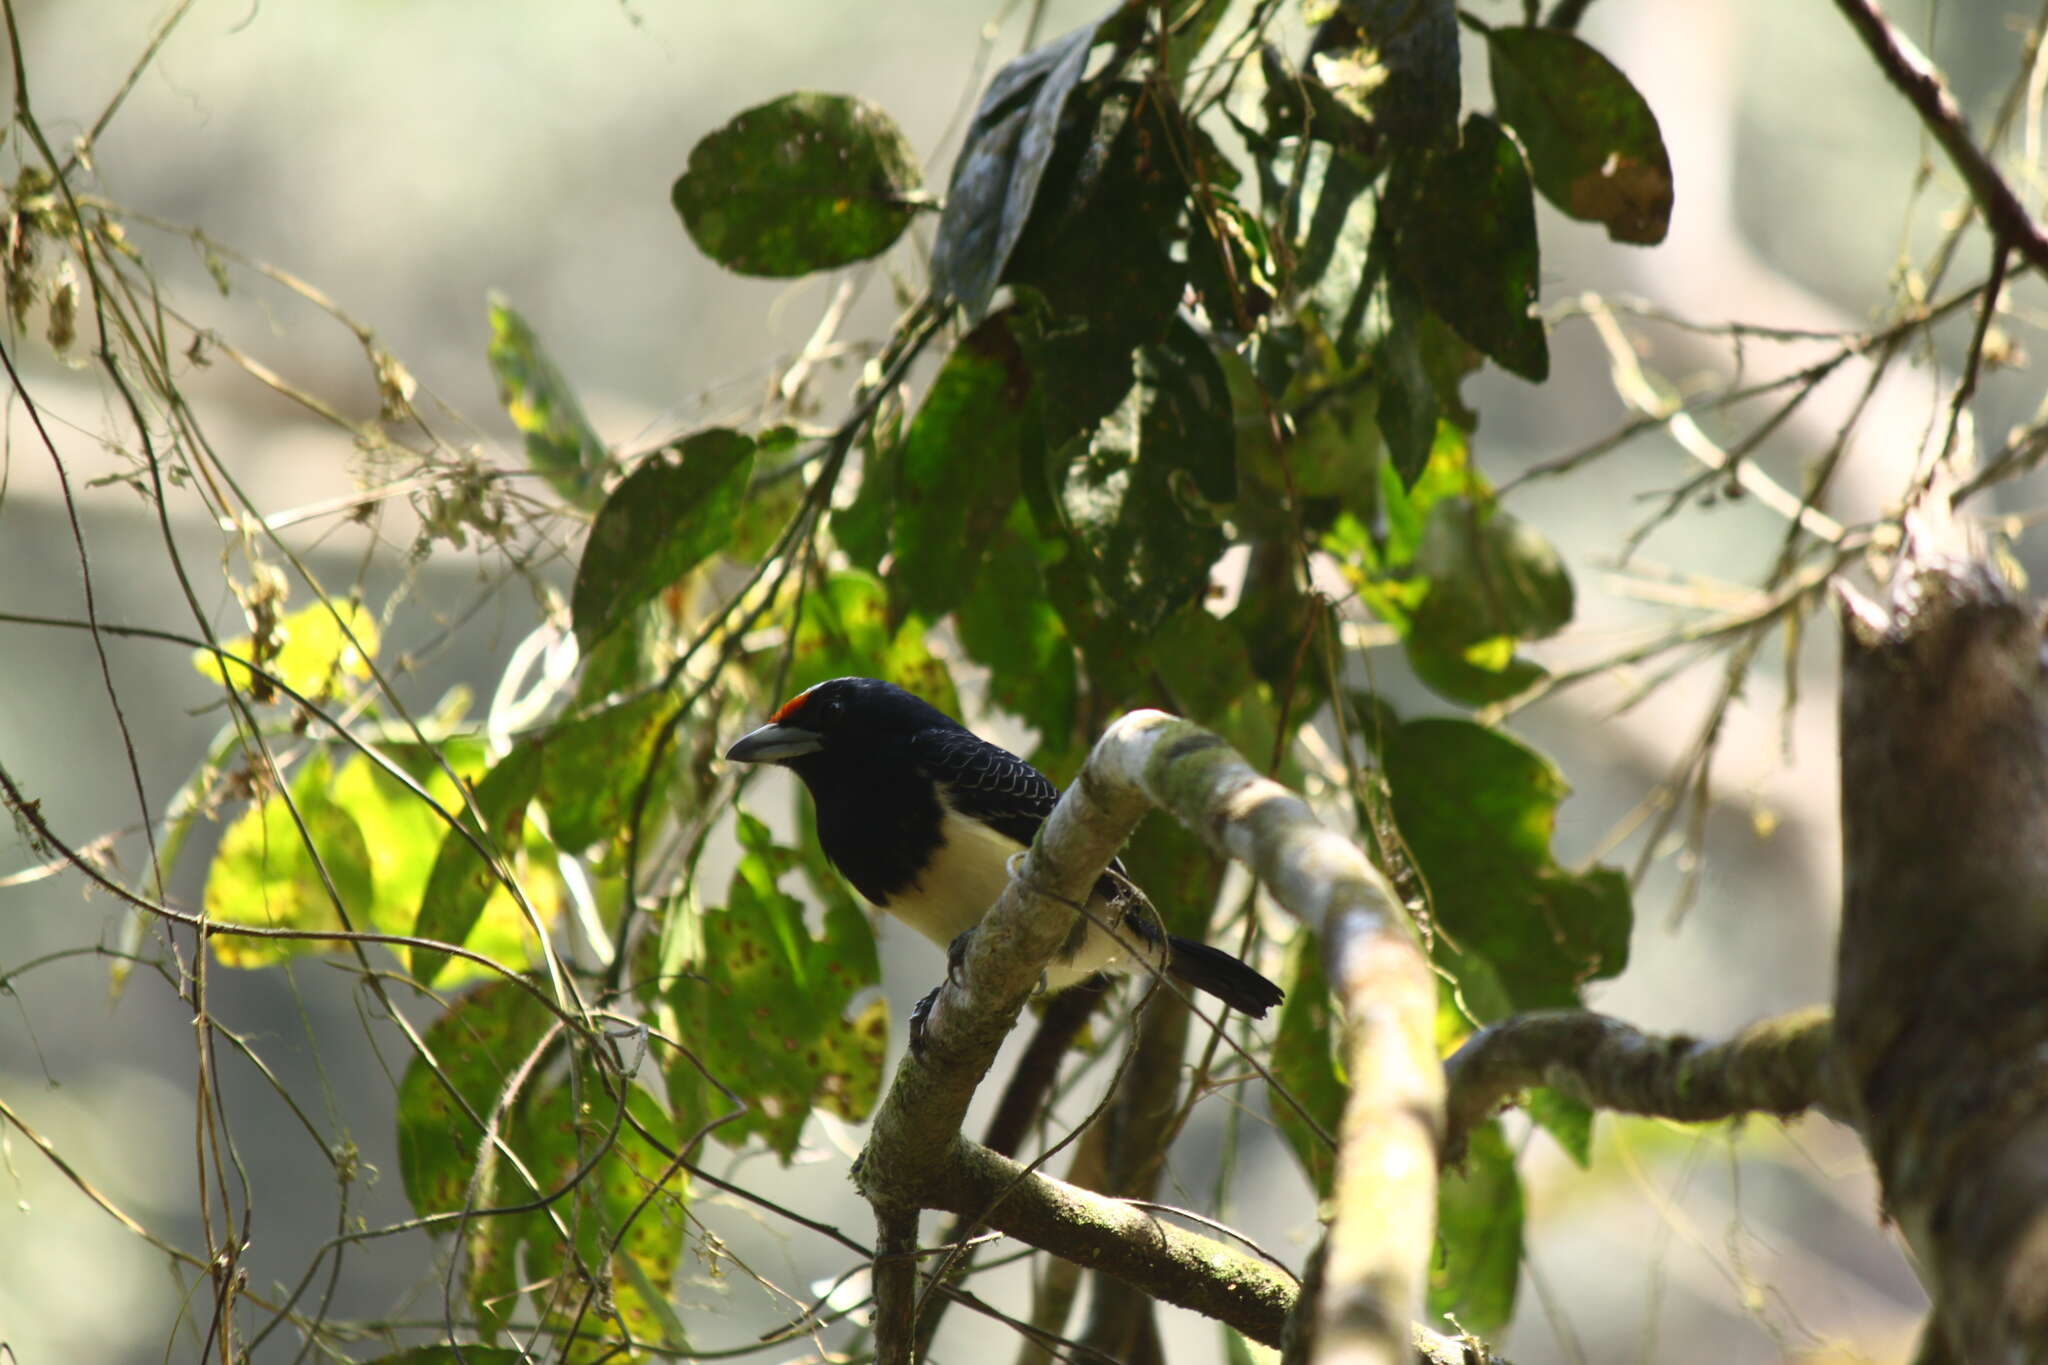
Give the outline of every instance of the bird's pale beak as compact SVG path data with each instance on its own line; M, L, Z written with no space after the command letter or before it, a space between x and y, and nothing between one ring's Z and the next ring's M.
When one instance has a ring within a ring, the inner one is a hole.
M794 725L771 723L755 730L742 737L727 750L725 757L731 761L752 763L777 762L817 752L823 747L823 737L818 732Z

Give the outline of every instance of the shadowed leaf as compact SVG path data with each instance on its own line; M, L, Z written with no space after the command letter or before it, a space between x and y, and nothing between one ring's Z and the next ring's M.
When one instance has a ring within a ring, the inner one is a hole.
M1544 324L1533 313L1538 294L1539 255L1530 178L1518 146L1490 119L1476 112L1466 120L1460 145L1435 152L1426 159L1400 226L1401 263L1428 303L1459 335L1515 374L1536 383L1547 378L1549 362Z
M1512 1317L1522 1253L1524 1204L1518 1173L1497 1122L1488 1122L1473 1131L1468 1155L1460 1167L1446 1172L1439 1190L1438 1253L1431 1264L1429 1310L1433 1316L1450 1314L1462 1330L1487 1338L1500 1332Z

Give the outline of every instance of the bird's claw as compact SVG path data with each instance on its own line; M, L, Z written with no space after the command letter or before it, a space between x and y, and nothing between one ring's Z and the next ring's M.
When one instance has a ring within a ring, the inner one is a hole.
M943 988L942 984L931 989L915 1004L909 1016L908 1025L909 1032L908 1045L910 1053L922 1062L925 1054L927 1023Z

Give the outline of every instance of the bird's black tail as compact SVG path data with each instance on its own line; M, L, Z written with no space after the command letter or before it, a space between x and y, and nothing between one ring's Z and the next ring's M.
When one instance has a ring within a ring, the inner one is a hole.
M1188 985L1215 997L1229 1006L1255 1018L1263 1018L1270 1008L1282 1002L1285 992L1257 971L1228 952L1205 943L1169 935L1170 953L1168 968L1172 975Z

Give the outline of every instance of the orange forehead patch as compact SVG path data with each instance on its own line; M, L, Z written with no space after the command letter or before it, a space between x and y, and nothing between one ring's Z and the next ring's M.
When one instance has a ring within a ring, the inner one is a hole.
M804 692L796 695L781 705L770 717L770 723L782 723L788 720L794 713L800 709L808 694L808 689Z

